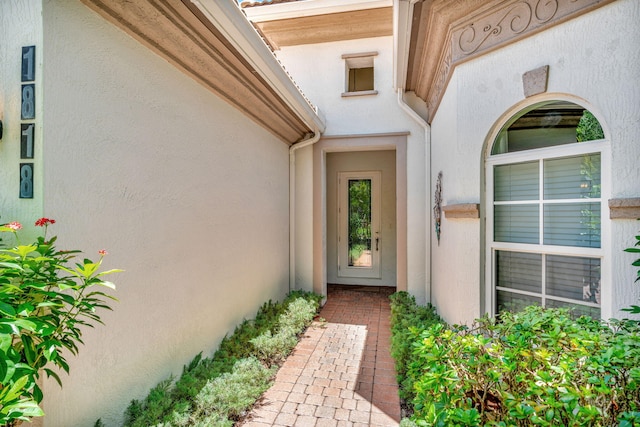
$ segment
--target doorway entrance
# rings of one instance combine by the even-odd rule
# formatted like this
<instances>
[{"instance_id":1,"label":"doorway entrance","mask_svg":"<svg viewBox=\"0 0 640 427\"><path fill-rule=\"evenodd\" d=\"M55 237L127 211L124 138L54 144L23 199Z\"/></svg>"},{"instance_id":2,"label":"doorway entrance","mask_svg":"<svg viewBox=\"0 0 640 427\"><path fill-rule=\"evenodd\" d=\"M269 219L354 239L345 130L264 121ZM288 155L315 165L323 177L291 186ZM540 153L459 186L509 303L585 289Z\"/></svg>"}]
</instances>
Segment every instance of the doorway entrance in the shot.
<instances>
[{"instance_id":1,"label":"doorway entrance","mask_svg":"<svg viewBox=\"0 0 640 427\"><path fill-rule=\"evenodd\" d=\"M327 153L326 193L327 209L327 245L326 249L327 271L327 283L345 285L378 286L396 286L397 281L396 248L396 153L392 150Z\"/></svg>"}]
</instances>

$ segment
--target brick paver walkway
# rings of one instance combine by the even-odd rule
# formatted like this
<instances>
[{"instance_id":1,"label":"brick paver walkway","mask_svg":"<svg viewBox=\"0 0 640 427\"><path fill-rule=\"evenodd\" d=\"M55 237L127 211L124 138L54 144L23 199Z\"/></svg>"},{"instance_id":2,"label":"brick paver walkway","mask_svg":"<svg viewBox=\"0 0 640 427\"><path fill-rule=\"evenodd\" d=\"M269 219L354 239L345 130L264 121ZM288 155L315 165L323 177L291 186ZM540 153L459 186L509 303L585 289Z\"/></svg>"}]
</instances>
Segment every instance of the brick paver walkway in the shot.
<instances>
[{"instance_id":1,"label":"brick paver walkway","mask_svg":"<svg viewBox=\"0 0 640 427\"><path fill-rule=\"evenodd\" d=\"M390 355L390 310L388 297L396 288L380 287L330 286L328 290L328 299L320 314L326 320L326 324L315 323L309 329L279 371L274 384L264 395L260 406L254 409L243 426L248 427L281 426L318 427L331 427L398 426L400 418L400 407L393 360Z\"/></svg>"}]
</instances>

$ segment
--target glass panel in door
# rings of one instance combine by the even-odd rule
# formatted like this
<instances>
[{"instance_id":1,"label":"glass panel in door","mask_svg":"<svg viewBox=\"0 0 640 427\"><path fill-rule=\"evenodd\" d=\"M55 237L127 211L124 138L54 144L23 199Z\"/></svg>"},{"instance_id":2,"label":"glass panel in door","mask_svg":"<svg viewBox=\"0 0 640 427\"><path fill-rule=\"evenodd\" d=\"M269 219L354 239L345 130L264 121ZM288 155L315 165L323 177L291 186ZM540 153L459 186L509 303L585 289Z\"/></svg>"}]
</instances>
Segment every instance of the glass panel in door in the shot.
<instances>
[{"instance_id":1,"label":"glass panel in door","mask_svg":"<svg viewBox=\"0 0 640 427\"><path fill-rule=\"evenodd\" d=\"M372 267L371 247L371 237L372 233L371 226L371 216L372 212L371 197L371 179L348 179L348 204L349 208L348 229L348 267Z\"/></svg>"}]
</instances>

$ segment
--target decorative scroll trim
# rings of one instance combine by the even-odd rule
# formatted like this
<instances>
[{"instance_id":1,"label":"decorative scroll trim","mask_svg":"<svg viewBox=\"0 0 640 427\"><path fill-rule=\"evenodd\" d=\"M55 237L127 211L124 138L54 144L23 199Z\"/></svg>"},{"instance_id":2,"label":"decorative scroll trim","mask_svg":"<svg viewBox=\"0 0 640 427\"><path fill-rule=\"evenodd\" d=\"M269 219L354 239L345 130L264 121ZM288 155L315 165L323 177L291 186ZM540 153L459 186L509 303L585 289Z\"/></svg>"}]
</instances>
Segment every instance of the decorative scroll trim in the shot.
<instances>
[{"instance_id":1,"label":"decorative scroll trim","mask_svg":"<svg viewBox=\"0 0 640 427\"><path fill-rule=\"evenodd\" d=\"M610 219L640 219L640 198L618 198L616 199L609 199L608 203L610 210Z\"/></svg>"},{"instance_id":2,"label":"decorative scroll trim","mask_svg":"<svg viewBox=\"0 0 640 427\"><path fill-rule=\"evenodd\" d=\"M445 217L449 219L477 219L480 217L479 212L479 204L475 203L466 203L462 204L447 205L442 208L445 214Z\"/></svg>"},{"instance_id":3,"label":"decorative scroll trim","mask_svg":"<svg viewBox=\"0 0 640 427\"><path fill-rule=\"evenodd\" d=\"M429 95L426 101L429 115L429 122L431 122L438 107L452 74L454 64L452 62L451 46L448 42L443 49L440 61L438 61L437 69L433 83L429 91Z\"/></svg>"},{"instance_id":4,"label":"decorative scroll trim","mask_svg":"<svg viewBox=\"0 0 640 427\"><path fill-rule=\"evenodd\" d=\"M484 13L472 17L454 30L453 35L453 43L452 60L457 62L465 58L488 50L503 43L529 35L540 28L555 24L575 16L579 13L600 3L605 4L605 0L512 0L500 8L491 8Z\"/></svg>"},{"instance_id":5,"label":"decorative scroll trim","mask_svg":"<svg viewBox=\"0 0 640 427\"><path fill-rule=\"evenodd\" d=\"M424 98L429 108L429 124L433 119L454 69L458 64L529 36L610 3L615 0L505 0L500 6L484 7L480 13L470 13L458 21L451 24L439 60L436 66L435 74Z\"/></svg>"}]
</instances>

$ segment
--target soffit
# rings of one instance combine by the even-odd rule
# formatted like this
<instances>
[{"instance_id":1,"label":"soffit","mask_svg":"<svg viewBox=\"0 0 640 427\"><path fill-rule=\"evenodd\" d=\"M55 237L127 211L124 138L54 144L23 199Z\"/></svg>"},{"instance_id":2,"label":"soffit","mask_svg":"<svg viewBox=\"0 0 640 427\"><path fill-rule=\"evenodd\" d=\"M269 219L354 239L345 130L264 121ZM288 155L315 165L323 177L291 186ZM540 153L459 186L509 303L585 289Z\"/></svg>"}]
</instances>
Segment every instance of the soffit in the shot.
<instances>
[{"instance_id":1,"label":"soffit","mask_svg":"<svg viewBox=\"0 0 640 427\"><path fill-rule=\"evenodd\" d=\"M539 106L532 110L527 112L520 117L507 127L510 130L523 130L545 128L576 128L583 116L585 109L571 102L563 101L558 101Z\"/></svg>"},{"instance_id":2,"label":"soffit","mask_svg":"<svg viewBox=\"0 0 640 427\"><path fill-rule=\"evenodd\" d=\"M422 0L414 4L405 89L413 92L427 103L429 123L433 119L455 66L462 63L524 38L602 6L615 0Z\"/></svg>"},{"instance_id":3,"label":"soffit","mask_svg":"<svg viewBox=\"0 0 640 427\"><path fill-rule=\"evenodd\" d=\"M299 141L312 130L286 103L208 19L188 0L81 0L89 7L109 21L126 32L235 107L270 132L289 144Z\"/></svg>"},{"instance_id":4,"label":"soffit","mask_svg":"<svg viewBox=\"0 0 640 427\"><path fill-rule=\"evenodd\" d=\"M355 10L351 11L293 18L281 19L254 23L267 42L272 48L277 49L284 46L288 46L339 41L393 35L393 7L383 7L363 10Z\"/></svg>"}]
</instances>

